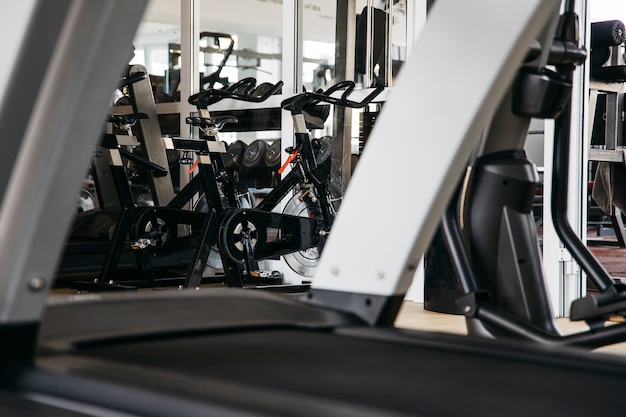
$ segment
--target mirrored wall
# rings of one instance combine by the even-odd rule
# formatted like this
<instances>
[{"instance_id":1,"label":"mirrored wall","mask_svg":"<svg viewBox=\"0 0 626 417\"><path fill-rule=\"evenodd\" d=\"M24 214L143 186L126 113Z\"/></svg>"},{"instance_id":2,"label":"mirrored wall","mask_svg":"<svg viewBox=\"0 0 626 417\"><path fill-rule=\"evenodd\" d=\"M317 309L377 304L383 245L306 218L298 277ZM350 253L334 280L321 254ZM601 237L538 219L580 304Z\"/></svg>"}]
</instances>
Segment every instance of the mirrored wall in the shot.
<instances>
[{"instance_id":1,"label":"mirrored wall","mask_svg":"<svg viewBox=\"0 0 626 417\"><path fill-rule=\"evenodd\" d=\"M135 55L130 63L145 65L153 79L157 102L180 101L181 41L181 11L184 5L198 12L198 28L193 28L199 38L198 61L198 75L200 79L200 88L223 87L246 77L254 77L261 83L283 81L283 54L299 69L301 84L293 91L314 90L342 80L351 79L363 88L380 83L391 86L407 56L407 0L353 0L347 1L321 0L294 3L301 21L293 23L291 32L282 11L286 10L282 0L231 0L227 2L217 2L209 0L151 0L134 41ZM283 31L298 44L298 51L285 51Z\"/></svg>"},{"instance_id":2,"label":"mirrored wall","mask_svg":"<svg viewBox=\"0 0 626 417\"><path fill-rule=\"evenodd\" d=\"M130 63L145 66L150 78L158 113L165 134L170 136L191 134L183 119L195 110L186 102L189 95L206 88L226 88L243 79L253 77L257 84L285 82L281 92L263 104L239 102L224 100L211 108L211 114L235 113L240 122L223 130L222 139L228 144L240 141L248 145L257 140L272 142L282 139L281 149L291 145L293 133L291 117L279 107L282 100L298 92L324 90L341 81L352 80L360 90L382 84L391 87L404 62L420 16L426 13L426 0L314 0L286 2L279 0L234 0L217 2L212 0L151 0L134 40L134 56ZM343 194L353 167L352 162L363 149L364 137L381 106L377 104L365 109L341 111L339 115L332 105L322 125L310 132L315 138L332 137L337 165L335 174L339 195ZM120 104L128 104L119 91L116 98ZM369 114L364 123L363 110Z\"/></svg>"}]
</instances>

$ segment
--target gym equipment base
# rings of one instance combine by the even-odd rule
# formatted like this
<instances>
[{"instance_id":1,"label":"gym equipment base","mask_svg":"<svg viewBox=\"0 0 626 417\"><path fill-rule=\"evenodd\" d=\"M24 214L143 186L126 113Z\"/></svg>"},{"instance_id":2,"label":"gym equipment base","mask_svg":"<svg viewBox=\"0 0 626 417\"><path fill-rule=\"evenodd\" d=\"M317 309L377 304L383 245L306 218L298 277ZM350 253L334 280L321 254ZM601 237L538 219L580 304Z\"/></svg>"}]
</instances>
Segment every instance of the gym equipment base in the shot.
<instances>
[{"instance_id":1,"label":"gym equipment base","mask_svg":"<svg viewBox=\"0 0 626 417\"><path fill-rule=\"evenodd\" d=\"M233 289L125 294L102 294L100 298L75 296L67 302L57 302L49 306L42 324L36 365L11 366L5 387L44 403L48 398L66 406L85 404L123 413L157 416L239 415L358 416L389 415L458 416L466 415L526 417L530 415L607 416L623 415L626 399L620 392L626 377L624 358L596 355L590 362L588 354L559 346L558 350L526 343L469 338L461 336L365 326L352 316L313 307L281 295Z\"/></svg>"}]
</instances>

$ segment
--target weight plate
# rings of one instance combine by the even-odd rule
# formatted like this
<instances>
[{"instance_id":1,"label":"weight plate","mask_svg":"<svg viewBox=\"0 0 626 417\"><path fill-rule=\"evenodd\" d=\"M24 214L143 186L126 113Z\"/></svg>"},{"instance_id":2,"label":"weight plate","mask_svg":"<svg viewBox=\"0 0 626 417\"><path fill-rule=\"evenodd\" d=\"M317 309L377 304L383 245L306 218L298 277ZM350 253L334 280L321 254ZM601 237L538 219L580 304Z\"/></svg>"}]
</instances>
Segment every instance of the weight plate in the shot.
<instances>
[{"instance_id":1,"label":"weight plate","mask_svg":"<svg viewBox=\"0 0 626 417\"><path fill-rule=\"evenodd\" d=\"M267 149L265 153L264 160L265 166L271 169L275 169L280 166L281 156L281 140L275 140Z\"/></svg>"},{"instance_id":2,"label":"weight plate","mask_svg":"<svg viewBox=\"0 0 626 417\"><path fill-rule=\"evenodd\" d=\"M265 155L268 145L264 140L255 140L245 149L243 157L242 164L246 169L251 170L261 167L263 164Z\"/></svg>"}]
</instances>

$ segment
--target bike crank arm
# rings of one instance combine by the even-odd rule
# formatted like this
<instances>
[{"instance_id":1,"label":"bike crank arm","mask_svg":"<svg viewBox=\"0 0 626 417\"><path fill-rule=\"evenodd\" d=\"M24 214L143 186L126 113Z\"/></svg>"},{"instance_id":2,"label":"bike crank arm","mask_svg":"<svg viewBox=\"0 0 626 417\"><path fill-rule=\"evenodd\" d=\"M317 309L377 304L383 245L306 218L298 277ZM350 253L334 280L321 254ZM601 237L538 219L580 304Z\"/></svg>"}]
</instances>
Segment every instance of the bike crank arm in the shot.
<instances>
[{"instance_id":1,"label":"bike crank arm","mask_svg":"<svg viewBox=\"0 0 626 417\"><path fill-rule=\"evenodd\" d=\"M258 260L276 257L318 246L327 234L322 219L315 217L304 217L250 209L242 210L234 211L223 220L219 234L219 243L222 256L226 256L234 262L241 264L246 263L246 257L250 257L250 249L252 250L254 260Z\"/></svg>"}]
</instances>

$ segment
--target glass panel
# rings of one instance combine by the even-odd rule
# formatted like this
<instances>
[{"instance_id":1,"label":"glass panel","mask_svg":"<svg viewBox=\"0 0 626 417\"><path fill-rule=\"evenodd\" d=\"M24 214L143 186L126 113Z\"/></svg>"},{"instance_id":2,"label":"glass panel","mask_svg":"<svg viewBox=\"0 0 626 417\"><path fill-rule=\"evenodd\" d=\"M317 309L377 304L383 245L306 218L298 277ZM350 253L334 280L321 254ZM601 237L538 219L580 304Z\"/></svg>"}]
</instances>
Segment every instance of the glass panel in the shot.
<instances>
[{"instance_id":1,"label":"glass panel","mask_svg":"<svg viewBox=\"0 0 626 417\"><path fill-rule=\"evenodd\" d=\"M329 84L347 79L353 80L360 86L368 87L375 84L393 85L393 79L406 59L407 37L407 11L406 0L395 0L391 6L388 1L356 0L356 15L348 16L347 2L336 2L332 0L320 0L314 3L304 4L303 17L303 84L308 89L322 88ZM367 39L368 2L373 11L374 19L370 23L373 28L372 35ZM353 61L355 66L355 75L347 77L345 69ZM387 36L388 30L390 8L392 15L391 39ZM393 76L390 81L385 79L386 70L391 67ZM366 62L369 58L373 64L369 71L366 70ZM370 81L365 81L367 71Z\"/></svg>"},{"instance_id":2,"label":"glass panel","mask_svg":"<svg viewBox=\"0 0 626 417\"><path fill-rule=\"evenodd\" d=\"M181 31L180 16L181 6L180 1L164 0L150 0L147 8L134 40L134 56L129 63L145 66L150 76L156 103L175 101L181 101L178 90L180 79L180 47Z\"/></svg>"},{"instance_id":3,"label":"glass panel","mask_svg":"<svg viewBox=\"0 0 626 417\"><path fill-rule=\"evenodd\" d=\"M235 39L230 35L217 32L203 31L200 34L200 39L199 43L200 49L199 56L201 80L201 89L216 88L221 88L229 85L229 80L236 77L236 69L232 68L232 62L227 66L230 58L233 53L235 45Z\"/></svg>"},{"instance_id":4,"label":"glass panel","mask_svg":"<svg viewBox=\"0 0 626 417\"><path fill-rule=\"evenodd\" d=\"M205 89L212 81L216 87L228 85L247 77L254 77L259 85L264 82L276 83L281 80L282 50L282 1L240 0L220 1L200 0L200 27L201 31L199 68Z\"/></svg>"},{"instance_id":5,"label":"glass panel","mask_svg":"<svg viewBox=\"0 0 626 417\"><path fill-rule=\"evenodd\" d=\"M355 48L355 64L356 78L365 86L381 84L391 86L403 63L406 59L407 43L407 11L406 0L395 0L391 2L387 0L358 0L356 7L357 14ZM392 77L387 76L391 70ZM368 37L368 27L371 29ZM391 23L391 31L388 30Z\"/></svg>"},{"instance_id":6,"label":"glass panel","mask_svg":"<svg viewBox=\"0 0 626 417\"><path fill-rule=\"evenodd\" d=\"M245 78L251 77L255 79L257 88L265 83L274 84L282 80L282 1L254 0L232 0L228 1L200 0L200 32L199 70L202 89L227 87ZM229 99L220 102L221 108L237 107L237 110L215 111L209 105L210 116L233 115L239 120L236 124L227 124L222 131L220 138L235 149L255 149L257 153L279 140L281 136L280 130L281 108L272 108L239 110L247 105L243 102L236 103ZM227 161L230 168L237 170L239 181L238 187L239 191L266 189L275 185L278 178L264 163L263 158L256 158L252 166L249 160L237 157ZM276 143L275 149L283 149Z\"/></svg>"},{"instance_id":7,"label":"glass panel","mask_svg":"<svg viewBox=\"0 0 626 417\"><path fill-rule=\"evenodd\" d=\"M309 92L320 88L325 89L338 80L344 80L344 76L336 73L335 64L335 59L337 44L336 28L337 2L333 0L320 0L314 3L306 3L303 8L303 20L302 25L303 31L303 58L302 79L304 88Z\"/></svg>"}]
</instances>

